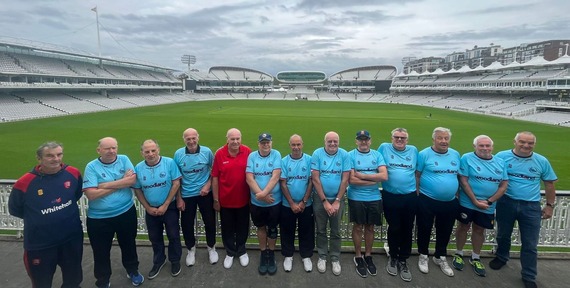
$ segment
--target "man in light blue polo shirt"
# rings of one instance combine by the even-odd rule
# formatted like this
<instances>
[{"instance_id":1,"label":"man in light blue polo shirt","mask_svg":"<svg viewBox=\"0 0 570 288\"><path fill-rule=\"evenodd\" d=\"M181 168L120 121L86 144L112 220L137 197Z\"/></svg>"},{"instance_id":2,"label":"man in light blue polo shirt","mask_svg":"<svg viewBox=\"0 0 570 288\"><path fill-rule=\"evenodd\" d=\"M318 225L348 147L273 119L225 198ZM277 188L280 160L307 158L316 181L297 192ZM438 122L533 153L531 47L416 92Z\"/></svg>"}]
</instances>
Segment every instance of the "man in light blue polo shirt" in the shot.
<instances>
[{"instance_id":1,"label":"man in light blue polo shirt","mask_svg":"<svg viewBox=\"0 0 570 288\"><path fill-rule=\"evenodd\" d=\"M383 158L378 151L370 149L371 143L371 138L369 132L365 130L361 130L356 133L356 143L357 147L349 152L349 157L352 162L347 195L348 195L349 215L350 220L353 224L352 234L352 238L355 250L355 256L353 260L356 266L356 271L358 275L364 278L369 274L374 276L378 273L372 258L372 249L374 238L374 227L382 225L382 199L379 188L379 183L387 180L388 176L386 166ZM361 247L363 235L365 243L365 253L363 257Z\"/></svg>"},{"instance_id":2,"label":"man in light blue polo shirt","mask_svg":"<svg viewBox=\"0 0 570 288\"><path fill-rule=\"evenodd\" d=\"M181 174L172 158L160 156L160 148L157 142L152 139L144 141L141 147L141 154L144 159L135 166L135 170L137 177L137 182L133 187L139 201L146 211L145 218L149 239L152 244L153 252L153 266L149 273L148 278L153 280L160 272L161 268L165 265L167 258L165 254L164 233L165 228L169 242L168 247L168 259L171 263L171 275L174 277L178 276L181 271L180 260L182 252L179 227L179 213L174 200L178 192L180 185Z\"/></svg>"},{"instance_id":3,"label":"man in light blue polo shirt","mask_svg":"<svg viewBox=\"0 0 570 288\"><path fill-rule=\"evenodd\" d=\"M195 262L196 247L195 224L197 210L199 209L205 232L208 255L210 264L218 263L219 257L215 248L216 238L216 224L213 195L211 185L211 179L210 174L213 163L214 156L210 148L199 144L199 135L197 130L193 128L188 128L183 133L183 140L186 145L176 151L173 158L182 174L180 194L177 198L177 205L181 213L181 224L185 245L188 250L186 258L186 266L193 266Z\"/></svg>"},{"instance_id":4,"label":"man in light blue polo shirt","mask_svg":"<svg viewBox=\"0 0 570 288\"><path fill-rule=\"evenodd\" d=\"M137 216L133 198L133 193L130 187L136 183L136 176L133 165L127 156L118 154L118 144L116 138L106 137L99 140L97 150L99 157L88 163L85 169L85 174L83 186L83 192L89 200L89 205L87 217L87 230L94 256L94 273L97 287L109 287L112 273L110 255L113 239L116 233L122 255L122 263L133 285L138 286L144 282L144 278L138 271L139 264L135 241L137 234Z\"/></svg>"},{"instance_id":5,"label":"man in light blue polo shirt","mask_svg":"<svg viewBox=\"0 0 570 288\"><path fill-rule=\"evenodd\" d=\"M515 221L518 222L521 244L520 260L522 269L521 274L525 287L536 287L537 265L537 248L541 225L541 219L548 219L552 218L556 197L555 184L557 177L548 160L543 156L533 151L536 143L536 138L534 134L527 131L516 133L514 140L514 149L498 152L496 157L505 160L508 177L508 186L505 195L497 201L496 216L498 225L497 232L497 246L496 257L488 265L493 269L497 270L502 268L509 259L512 233ZM546 205L541 209L540 181L544 183Z\"/></svg>"},{"instance_id":6,"label":"man in light blue polo shirt","mask_svg":"<svg viewBox=\"0 0 570 288\"><path fill-rule=\"evenodd\" d=\"M463 248L467 239L467 232L472 228L471 238L473 250L470 262L476 274L483 277L486 276L485 268L480 259L481 250L484 240L485 229L494 229L495 202L505 193L507 186L507 173L503 160L492 155L493 147L493 142L491 138L485 135L480 135L474 138L473 145L475 151L464 154L461 159L459 172L461 189L459 194L460 208L457 220L456 239L457 249L452 262L453 266L458 270L462 270L464 266L463 253Z\"/></svg>"},{"instance_id":7,"label":"man in light blue polo shirt","mask_svg":"<svg viewBox=\"0 0 570 288\"><path fill-rule=\"evenodd\" d=\"M331 131L325 134L324 141L325 146L317 149L313 152L311 162L312 180L315 192L313 198L313 205L316 228L316 244L319 257L317 264L318 271L321 273L326 273L326 265L327 257L329 257L332 264L332 271L334 275L339 276L341 272L341 267L339 259L341 250L340 224L344 206L344 197L348 184L351 168L351 162L347 151L339 147L339 136L335 131ZM330 222L330 243L327 234L327 226Z\"/></svg>"},{"instance_id":8,"label":"man in light blue polo shirt","mask_svg":"<svg viewBox=\"0 0 570 288\"><path fill-rule=\"evenodd\" d=\"M246 171L246 181L250 188L251 204L250 209L252 221L257 228L257 233L261 254L260 256L259 273L263 275L267 273L270 275L276 274L277 268L275 258L275 246L278 234L278 228L282 197L279 181L281 173L281 155L278 150L272 149L272 136L268 133L261 133L258 138L258 146L259 150L251 153L248 157Z\"/></svg>"},{"instance_id":9,"label":"man in light blue polo shirt","mask_svg":"<svg viewBox=\"0 0 570 288\"><path fill-rule=\"evenodd\" d=\"M455 221L459 205L456 196L459 187L458 174L460 162L460 154L448 146L451 139L451 132L448 128L436 127L432 134L433 145L419 152L416 175L416 183L419 193L418 206L416 218L418 231L417 240L419 256L418 267L422 273L429 273L428 263L429 247L433 225L435 221L436 237L435 252L433 258L433 262L438 265L444 274L451 277L454 273L446 259L448 245Z\"/></svg>"},{"instance_id":10,"label":"man in light blue polo shirt","mask_svg":"<svg viewBox=\"0 0 570 288\"><path fill-rule=\"evenodd\" d=\"M388 173L388 180L382 183L382 199L384 211L384 215L388 225L387 237L389 250L389 260L386 266L386 270L389 275L395 276L399 273L401 279L407 282L412 281L412 276L407 261L411 254L412 242L412 237L417 206L416 180L415 175L417 165L418 151L416 147L412 145L408 145L409 135L405 128L396 128L391 131L391 142L382 143L378 149L385 161Z\"/></svg>"},{"instance_id":11,"label":"man in light blue polo shirt","mask_svg":"<svg viewBox=\"0 0 570 288\"><path fill-rule=\"evenodd\" d=\"M305 272L311 272L313 266L311 258L315 244L314 220L311 194L313 185L311 179L311 157L303 152L303 141L300 135L294 134L289 138L289 145L291 149L291 153L282 158L282 164L280 184L282 192L282 203L280 217L281 246L284 259L283 266L285 271L288 272L292 270L295 234L297 229L299 245L299 253L302 259Z\"/></svg>"}]
</instances>

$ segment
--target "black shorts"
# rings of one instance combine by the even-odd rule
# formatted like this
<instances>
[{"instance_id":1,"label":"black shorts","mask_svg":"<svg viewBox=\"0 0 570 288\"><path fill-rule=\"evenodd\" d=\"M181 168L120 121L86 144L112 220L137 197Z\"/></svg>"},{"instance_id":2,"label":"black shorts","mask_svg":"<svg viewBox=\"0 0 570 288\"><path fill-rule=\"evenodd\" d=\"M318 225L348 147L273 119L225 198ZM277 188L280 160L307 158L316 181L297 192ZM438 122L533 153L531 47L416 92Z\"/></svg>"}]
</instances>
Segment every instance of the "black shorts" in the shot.
<instances>
[{"instance_id":1,"label":"black shorts","mask_svg":"<svg viewBox=\"0 0 570 288\"><path fill-rule=\"evenodd\" d=\"M250 205L250 209L251 217L252 221L256 227L261 227L266 226L270 228L274 228L278 225L280 217L280 209L281 203L275 205L267 207L262 207L254 205Z\"/></svg>"},{"instance_id":2,"label":"black shorts","mask_svg":"<svg viewBox=\"0 0 570 288\"><path fill-rule=\"evenodd\" d=\"M371 225L382 226L382 213L383 211L382 200L372 201L357 201L348 199L349 209L349 214L350 222L357 224Z\"/></svg>"},{"instance_id":3,"label":"black shorts","mask_svg":"<svg viewBox=\"0 0 570 288\"><path fill-rule=\"evenodd\" d=\"M468 224L472 222L481 227L487 229L494 229L494 221L495 217L494 214L489 214L485 213L472 209L462 206L460 206L458 215L457 220L464 224Z\"/></svg>"}]
</instances>

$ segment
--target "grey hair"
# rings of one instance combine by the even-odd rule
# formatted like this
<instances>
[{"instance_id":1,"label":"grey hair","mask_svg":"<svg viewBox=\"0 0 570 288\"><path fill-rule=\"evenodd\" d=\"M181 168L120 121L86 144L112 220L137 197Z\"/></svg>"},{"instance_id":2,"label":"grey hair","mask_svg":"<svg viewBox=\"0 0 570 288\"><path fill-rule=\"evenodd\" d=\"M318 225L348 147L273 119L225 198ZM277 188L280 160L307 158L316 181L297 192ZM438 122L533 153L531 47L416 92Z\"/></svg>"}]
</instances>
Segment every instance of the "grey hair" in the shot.
<instances>
[{"instance_id":1,"label":"grey hair","mask_svg":"<svg viewBox=\"0 0 570 288\"><path fill-rule=\"evenodd\" d=\"M44 149L54 149L60 147L64 148L63 147L63 145L57 142L53 141L48 141L50 142L46 142L40 145L36 151L36 155L38 158L39 160L43 155Z\"/></svg>"},{"instance_id":2,"label":"grey hair","mask_svg":"<svg viewBox=\"0 0 570 288\"><path fill-rule=\"evenodd\" d=\"M535 144L537 140L535 135L531 132L527 131L522 131L517 133L514 139L515 141L519 141L518 140L521 134L522 135L528 135L533 137L534 139Z\"/></svg>"},{"instance_id":3,"label":"grey hair","mask_svg":"<svg viewBox=\"0 0 570 288\"><path fill-rule=\"evenodd\" d=\"M484 139L489 139L491 142L491 146L495 145L494 144L493 140L488 136L486 135L479 135L475 137L473 141L473 145L476 146L479 140Z\"/></svg>"},{"instance_id":4,"label":"grey hair","mask_svg":"<svg viewBox=\"0 0 570 288\"><path fill-rule=\"evenodd\" d=\"M450 129L449 128L441 127L436 127L433 131L432 135L432 139L435 139L435 134L439 132L448 133L450 138L451 138L452 134Z\"/></svg>"},{"instance_id":5,"label":"grey hair","mask_svg":"<svg viewBox=\"0 0 570 288\"><path fill-rule=\"evenodd\" d=\"M145 139L141 145L141 151L142 151L145 144L148 143L152 143L156 144L157 148L159 148L159 146L158 142L154 139L147 139L146 141Z\"/></svg>"}]
</instances>

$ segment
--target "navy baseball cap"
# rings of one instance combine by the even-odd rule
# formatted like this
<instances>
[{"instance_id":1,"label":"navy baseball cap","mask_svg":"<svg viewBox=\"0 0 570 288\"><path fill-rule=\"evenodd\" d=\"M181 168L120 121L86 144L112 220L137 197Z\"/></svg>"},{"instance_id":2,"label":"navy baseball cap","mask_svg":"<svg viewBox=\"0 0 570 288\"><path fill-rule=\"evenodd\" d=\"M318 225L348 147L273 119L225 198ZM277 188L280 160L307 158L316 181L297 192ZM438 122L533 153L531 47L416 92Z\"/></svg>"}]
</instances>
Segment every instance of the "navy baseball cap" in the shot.
<instances>
[{"instance_id":1,"label":"navy baseball cap","mask_svg":"<svg viewBox=\"0 0 570 288\"><path fill-rule=\"evenodd\" d=\"M370 135L368 131L366 130L361 130L356 133L356 139L370 139Z\"/></svg>"},{"instance_id":2,"label":"navy baseball cap","mask_svg":"<svg viewBox=\"0 0 570 288\"><path fill-rule=\"evenodd\" d=\"M272 136L268 133L264 133L260 134L258 138L258 142L265 141L263 140L272 141Z\"/></svg>"}]
</instances>

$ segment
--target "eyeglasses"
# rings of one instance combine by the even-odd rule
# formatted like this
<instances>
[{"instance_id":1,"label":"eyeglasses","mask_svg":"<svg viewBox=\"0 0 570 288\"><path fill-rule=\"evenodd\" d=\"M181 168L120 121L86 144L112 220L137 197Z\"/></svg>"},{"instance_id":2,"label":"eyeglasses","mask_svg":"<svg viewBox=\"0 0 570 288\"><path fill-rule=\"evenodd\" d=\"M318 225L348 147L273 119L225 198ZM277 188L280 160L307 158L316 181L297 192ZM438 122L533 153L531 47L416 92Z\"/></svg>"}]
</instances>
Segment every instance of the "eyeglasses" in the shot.
<instances>
[{"instance_id":1,"label":"eyeglasses","mask_svg":"<svg viewBox=\"0 0 570 288\"><path fill-rule=\"evenodd\" d=\"M398 140L405 140L409 138L407 137L393 136L392 137L393 139Z\"/></svg>"}]
</instances>

